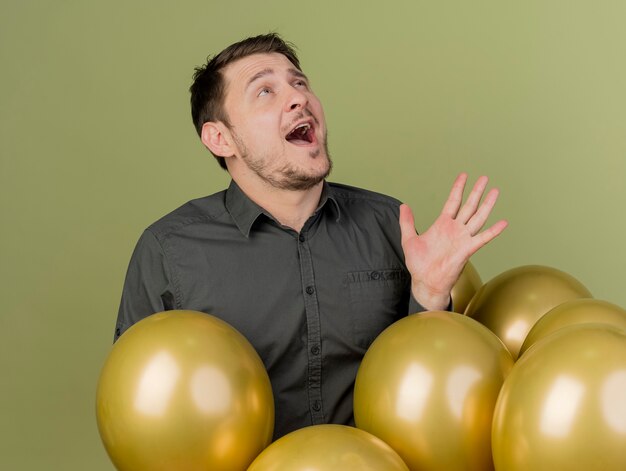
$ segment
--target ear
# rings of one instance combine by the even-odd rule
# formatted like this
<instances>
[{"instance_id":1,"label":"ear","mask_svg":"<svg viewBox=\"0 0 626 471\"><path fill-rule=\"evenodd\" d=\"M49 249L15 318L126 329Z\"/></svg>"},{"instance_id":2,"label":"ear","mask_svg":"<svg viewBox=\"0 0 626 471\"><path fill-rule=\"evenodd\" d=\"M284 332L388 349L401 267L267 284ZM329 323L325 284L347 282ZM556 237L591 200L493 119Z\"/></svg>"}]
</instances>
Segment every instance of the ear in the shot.
<instances>
[{"instance_id":1,"label":"ear","mask_svg":"<svg viewBox=\"0 0 626 471\"><path fill-rule=\"evenodd\" d=\"M225 125L221 122L207 122L203 124L201 135L201 141L214 155L222 157L230 157L234 155L234 148L232 144L232 138Z\"/></svg>"}]
</instances>

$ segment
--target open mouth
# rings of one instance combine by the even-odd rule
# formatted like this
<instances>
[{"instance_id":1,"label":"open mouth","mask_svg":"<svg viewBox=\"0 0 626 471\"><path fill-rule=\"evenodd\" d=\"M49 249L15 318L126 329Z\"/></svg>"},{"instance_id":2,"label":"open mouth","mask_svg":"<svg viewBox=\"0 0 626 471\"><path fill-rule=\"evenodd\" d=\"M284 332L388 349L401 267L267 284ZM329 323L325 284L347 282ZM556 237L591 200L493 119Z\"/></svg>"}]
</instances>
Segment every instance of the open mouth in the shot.
<instances>
[{"instance_id":1,"label":"open mouth","mask_svg":"<svg viewBox=\"0 0 626 471\"><path fill-rule=\"evenodd\" d=\"M314 130L310 122L298 124L292 131L290 131L285 138L285 139L292 144L301 146L308 145L313 143L315 139Z\"/></svg>"}]
</instances>

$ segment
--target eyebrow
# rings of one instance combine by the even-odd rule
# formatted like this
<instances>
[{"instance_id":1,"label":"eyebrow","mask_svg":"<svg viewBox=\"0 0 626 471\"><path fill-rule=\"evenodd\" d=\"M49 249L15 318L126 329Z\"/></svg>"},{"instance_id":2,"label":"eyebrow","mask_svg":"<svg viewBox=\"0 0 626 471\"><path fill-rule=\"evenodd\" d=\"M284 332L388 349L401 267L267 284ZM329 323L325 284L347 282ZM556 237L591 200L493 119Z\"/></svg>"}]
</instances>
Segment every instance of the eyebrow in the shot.
<instances>
[{"instance_id":1,"label":"eyebrow","mask_svg":"<svg viewBox=\"0 0 626 471\"><path fill-rule=\"evenodd\" d=\"M260 71L255 74L249 79L247 84L246 89L250 87L254 82L268 75L275 74L274 69L267 68ZM287 72L295 77L304 79L308 81L308 77L304 73L297 69L293 68L289 68Z\"/></svg>"}]
</instances>

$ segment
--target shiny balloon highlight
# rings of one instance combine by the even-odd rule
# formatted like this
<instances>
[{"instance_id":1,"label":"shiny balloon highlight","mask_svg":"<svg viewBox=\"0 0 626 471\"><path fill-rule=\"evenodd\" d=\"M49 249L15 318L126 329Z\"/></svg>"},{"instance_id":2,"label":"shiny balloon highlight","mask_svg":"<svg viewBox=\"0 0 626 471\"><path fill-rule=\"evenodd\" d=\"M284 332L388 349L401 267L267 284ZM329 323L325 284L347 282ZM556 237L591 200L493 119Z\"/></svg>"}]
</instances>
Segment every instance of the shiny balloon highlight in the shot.
<instances>
[{"instance_id":1,"label":"shiny balloon highlight","mask_svg":"<svg viewBox=\"0 0 626 471\"><path fill-rule=\"evenodd\" d=\"M565 327L538 341L519 359L504 383L495 408L492 441L496 471L531 471L586 470L621 471L626 470L626 331L604 324L580 324Z\"/></svg>"},{"instance_id":2,"label":"shiny balloon highlight","mask_svg":"<svg viewBox=\"0 0 626 471\"><path fill-rule=\"evenodd\" d=\"M103 443L116 468L121 471L175 470L180 471L240 471L246 468L271 440L274 422L274 404L269 378L259 357L247 340L231 326L216 317L193 311L168 311L147 317L129 328L114 345L101 372L97 390L96 407L98 427Z\"/></svg>"},{"instance_id":3,"label":"shiny balloon highlight","mask_svg":"<svg viewBox=\"0 0 626 471\"><path fill-rule=\"evenodd\" d=\"M488 470L493 468L490 441L493 409L502 384L513 365L512 357L500 340L486 328L472 319L456 313L440 312L427 312L409 316L395 323L380 334L368 350L358 371L354 393L354 414L357 427L376 435L398 452L410 469L423 471L436 470Z\"/></svg>"}]
</instances>

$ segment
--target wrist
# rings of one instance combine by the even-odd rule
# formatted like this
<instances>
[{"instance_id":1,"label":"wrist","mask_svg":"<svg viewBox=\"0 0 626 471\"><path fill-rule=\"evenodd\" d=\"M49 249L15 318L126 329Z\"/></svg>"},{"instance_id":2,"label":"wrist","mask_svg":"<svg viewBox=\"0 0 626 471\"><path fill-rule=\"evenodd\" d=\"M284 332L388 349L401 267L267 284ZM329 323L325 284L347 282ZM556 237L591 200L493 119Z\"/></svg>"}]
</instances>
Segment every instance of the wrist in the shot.
<instances>
[{"instance_id":1,"label":"wrist","mask_svg":"<svg viewBox=\"0 0 626 471\"><path fill-rule=\"evenodd\" d=\"M447 309L450 303L451 299L450 291L445 291L435 290L426 286L422 283L412 284L412 294L416 301L427 310L432 311L438 310L439 311L443 311Z\"/></svg>"}]
</instances>

